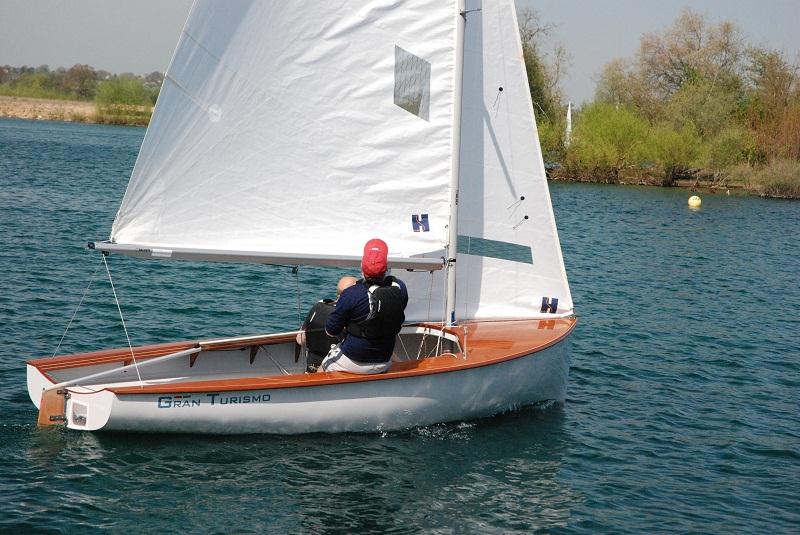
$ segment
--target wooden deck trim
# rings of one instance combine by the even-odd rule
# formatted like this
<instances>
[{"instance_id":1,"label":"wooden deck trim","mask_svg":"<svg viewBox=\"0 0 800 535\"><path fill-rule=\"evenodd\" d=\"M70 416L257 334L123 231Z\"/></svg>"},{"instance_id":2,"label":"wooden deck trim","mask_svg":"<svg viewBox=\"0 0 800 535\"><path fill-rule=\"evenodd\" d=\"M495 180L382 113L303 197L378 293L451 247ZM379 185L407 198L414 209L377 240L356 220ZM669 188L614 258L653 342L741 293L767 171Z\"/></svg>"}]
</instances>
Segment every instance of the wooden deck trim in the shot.
<instances>
[{"instance_id":1,"label":"wooden deck trim","mask_svg":"<svg viewBox=\"0 0 800 535\"><path fill-rule=\"evenodd\" d=\"M464 361L460 354L433 357L418 361L410 361L393 364L390 372L373 375L360 375L338 372L284 376L275 376L238 379L203 381L145 386L115 387L106 389L116 394L195 393L278 389L387 380L459 371L487 366L516 359L548 348L565 339L573 330L577 322L577 317L549 320L512 320L500 322L470 322L461 326L467 328L467 351L470 361ZM525 345L513 352L505 352L504 348L491 347L492 343L511 341L527 323L539 330L552 331L553 336L545 337L539 344ZM477 330L480 325L486 326L493 323L500 327L505 326L509 329L505 340L489 339L482 349L481 339L470 338L469 330ZM457 327L449 331L458 336L463 348L463 331Z\"/></svg>"},{"instance_id":2,"label":"wooden deck trim","mask_svg":"<svg viewBox=\"0 0 800 535\"><path fill-rule=\"evenodd\" d=\"M133 354L139 362L198 346L207 351L233 349L271 343L282 343L294 340L295 333L282 333L219 341L189 341L142 346L133 348ZM48 372L78 367L115 363L127 365L132 363L131 352L130 348L115 348L107 350L29 360L27 364L33 366L49 380L55 382Z\"/></svg>"},{"instance_id":3,"label":"wooden deck trim","mask_svg":"<svg viewBox=\"0 0 800 535\"><path fill-rule=\"evenodd\" d=\"M336 372L283 376L272 376L219 380L209 380L146 386L114 387L106 389L117 394L194 393L289 388L385 380L459 371L486 366L515 359L547 348L561 341L571 333L577 322L577 317L545 320L521 319L469 321L457 326L444 328L439 324L417 324L412 326L430 328L457 336L463 349L465 330L468 361L463 360L463 354L434 357L418 361L409 361L393 364L389 372L376 375L359 375ZM286 343L293 340L295 333L281 333L240 339L205 342L192 341L162 344L133 348L137 359L146 360L200 345L205 350L217 350L234 349L256 345ZM66 356L32 360L27 363L35 367L49 380L56 382L47 372L76 367L117 362L121 364L131 360L129 347ZM524 342L520 342L520 333L529 335ZM514 344L520 347L508 351ZM535 331L537 335L531 335L529 331Z\"/></svg>"}]
</instances>

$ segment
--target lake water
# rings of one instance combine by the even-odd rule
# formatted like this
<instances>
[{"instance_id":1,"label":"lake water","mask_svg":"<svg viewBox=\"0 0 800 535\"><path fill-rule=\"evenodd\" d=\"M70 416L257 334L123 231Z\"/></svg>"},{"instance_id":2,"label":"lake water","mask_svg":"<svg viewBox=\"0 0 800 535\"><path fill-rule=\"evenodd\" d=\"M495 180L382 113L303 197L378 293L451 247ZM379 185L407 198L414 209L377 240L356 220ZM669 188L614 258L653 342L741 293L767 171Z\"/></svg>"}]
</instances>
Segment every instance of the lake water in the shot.
<instances>
[{"instance_id":1,"label":"lake water","mask_svg":"<svg viewBox=\"0 0 800 535\"><path fill-rule=\"evenodd\" d=\"M494 418L382 435L247 436L237 437L95 434L36 428L36 411L26 393L24 360L52 354L101 259L84 242L107 237L145 130L120 127L0 120L0 513L0 532L322 532L463 533L506 532L602 533L711 532L799 533L800 521L800 202L705 194L701 211L686 208L687 191L655 188L561 184L550 185L567 269L580 323L574 335L568 399L563 408L528 409ZM114 256L108 258L133 344L286 330L298 325L294 276L289 269L263 266L150 262ZM127 345L105 273L101 267L59 353ZM306 268L299 271L302 311L334 284L337 271Z\"/></svg>"}]
</instances>

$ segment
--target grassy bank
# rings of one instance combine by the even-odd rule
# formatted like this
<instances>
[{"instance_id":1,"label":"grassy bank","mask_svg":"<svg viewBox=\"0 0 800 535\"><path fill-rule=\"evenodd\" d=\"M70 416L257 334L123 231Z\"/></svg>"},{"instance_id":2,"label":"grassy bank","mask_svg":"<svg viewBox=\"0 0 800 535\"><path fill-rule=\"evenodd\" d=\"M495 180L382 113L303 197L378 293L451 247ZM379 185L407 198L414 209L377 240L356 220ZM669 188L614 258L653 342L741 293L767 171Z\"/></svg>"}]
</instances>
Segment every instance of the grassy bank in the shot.
<instances>
[{"instance_id":1,"label":"grassy bank","mask_svg":"<svg viewBox=\"0 0 800 535\"><path fill-rule=\"evenodd\" d=\"M38 67L0 67L0 116L10 117L144 126L148 124L163 78L163 74L155 72L144 76L127 73L117 75L102 71L98 71L87 65L76 65L68 69L61 68L51 71L47 65Z\"/></svg>"},{"instance_id":2,"label":"grassy bank","mask_svg":"<svg viewBox=\"0 0 800 535\"><path fill-rule=\"evenodd\" d=\"M44 120L87 123L138 126L147 126L152 113L152 106L105 105L101 106L94 102L90 102L60 99L52 99L4 96L0 96L0 117L15 118L33 120Z\"/></svg>"}]
</instances>

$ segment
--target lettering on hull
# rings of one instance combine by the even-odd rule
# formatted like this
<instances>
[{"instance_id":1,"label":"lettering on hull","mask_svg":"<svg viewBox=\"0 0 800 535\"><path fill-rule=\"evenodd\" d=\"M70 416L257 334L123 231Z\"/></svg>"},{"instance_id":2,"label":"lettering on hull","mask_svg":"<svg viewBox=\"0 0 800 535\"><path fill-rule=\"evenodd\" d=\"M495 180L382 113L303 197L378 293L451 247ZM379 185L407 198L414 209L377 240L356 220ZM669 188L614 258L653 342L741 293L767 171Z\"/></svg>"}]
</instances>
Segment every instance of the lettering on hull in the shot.
<instances>
[{"instance_id":1,"label":"lettering on hull","mask_svg":"<svg viewBox=\"0 0 800 535\"><path fill-rule=\"evenodd\" d=\"M170 395L157 397L157 407L161 409L197 407L203 405L208 405L212 406L242 404L265 403L270 401L271 397L269 393L256 394L234 395L215 393L192 395L185 394L183 395Z\"/></svg>"}]
</instances>

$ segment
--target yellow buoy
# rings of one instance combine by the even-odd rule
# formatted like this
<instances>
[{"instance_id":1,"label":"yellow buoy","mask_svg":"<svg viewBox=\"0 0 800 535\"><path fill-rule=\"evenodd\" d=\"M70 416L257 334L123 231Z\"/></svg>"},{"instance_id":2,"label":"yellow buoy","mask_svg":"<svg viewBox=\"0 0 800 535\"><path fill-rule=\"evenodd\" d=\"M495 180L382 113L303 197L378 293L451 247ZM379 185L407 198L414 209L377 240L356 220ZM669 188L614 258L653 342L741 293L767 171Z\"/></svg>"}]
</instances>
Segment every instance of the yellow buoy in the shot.
<instances>
[{"instance_id":1,"label":"yellow buoy","mask_svg":"<svg viewBox=\"0 0 800 535\"><path fill-rule=\"evenodd\" d=\"M700 197L696 195L692 195L688 200L688 206L691 208L700 208L702 202Z\"/></svg>"}]
</instances>

